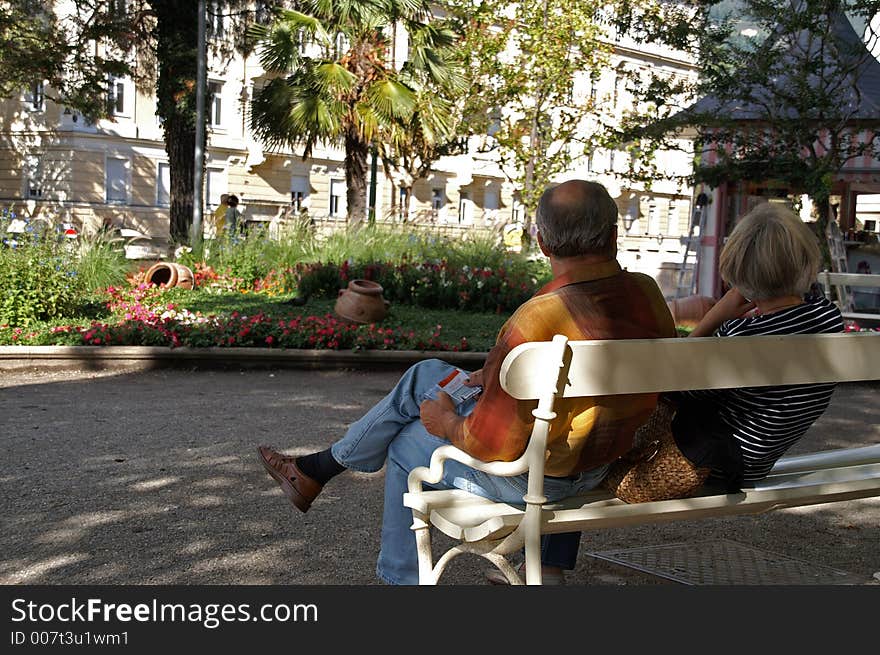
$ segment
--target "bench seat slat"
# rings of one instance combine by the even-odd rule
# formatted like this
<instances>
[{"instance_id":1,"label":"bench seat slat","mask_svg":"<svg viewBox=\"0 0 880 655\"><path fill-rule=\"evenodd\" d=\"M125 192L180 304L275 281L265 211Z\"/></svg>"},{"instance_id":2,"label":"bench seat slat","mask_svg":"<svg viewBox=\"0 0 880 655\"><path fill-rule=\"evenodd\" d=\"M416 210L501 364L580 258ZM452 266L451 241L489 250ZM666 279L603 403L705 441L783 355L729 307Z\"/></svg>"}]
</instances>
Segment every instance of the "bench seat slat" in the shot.
<instances>
[{"instance_id":1,"label":"bench seat slat","mask_svg":"<svg viewBox=\"0 0 880 655\"><path fill-rule=\"evenodd\" d=\"M633 504L627 504L602 491L592 492L544 506L542 533L563 532L649 523L743 514L756 514L787 506L797 506L876 496L880 491L880 461L874 463L812 471L773 475L762 481L760 487L743 489L741 493L704 495L692 498ZM450 537L470 542L490 538L500 538L513 530L522 518L523 510L513 506L486 500L464 492L451 494L443 491L428 491L418 495L418 505L431 519L432 524ZM411 506L415 499L408 493L407 505Z\"/></svg>"}]
</instances>

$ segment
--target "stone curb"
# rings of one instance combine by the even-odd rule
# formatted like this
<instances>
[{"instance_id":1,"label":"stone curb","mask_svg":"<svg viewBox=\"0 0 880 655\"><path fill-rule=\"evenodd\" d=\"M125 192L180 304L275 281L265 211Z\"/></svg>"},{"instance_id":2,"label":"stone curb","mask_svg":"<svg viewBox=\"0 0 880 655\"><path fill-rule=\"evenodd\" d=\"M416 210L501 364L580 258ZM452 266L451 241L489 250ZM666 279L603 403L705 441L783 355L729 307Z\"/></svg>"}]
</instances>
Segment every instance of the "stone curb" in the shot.
<instances>
[{"instance_id":1,"label":"stone curb","mask_svg":"<svg viewBox=\"0 0 880 655\"><path fill-rule=\"evenodd\" d=\"M372 350L358 351L312 350L233 347L225 348L211 347L207 348L130 346L0 346L0 371L36 369L71 370L104 370L118 368L146 370L160 368L186 368L209 369L248 368L343 369L368 370L402 370L419 361L436 357L468 370L474 370L483 366L487 352L395 351Z\"/></svg>"}]
</instances>

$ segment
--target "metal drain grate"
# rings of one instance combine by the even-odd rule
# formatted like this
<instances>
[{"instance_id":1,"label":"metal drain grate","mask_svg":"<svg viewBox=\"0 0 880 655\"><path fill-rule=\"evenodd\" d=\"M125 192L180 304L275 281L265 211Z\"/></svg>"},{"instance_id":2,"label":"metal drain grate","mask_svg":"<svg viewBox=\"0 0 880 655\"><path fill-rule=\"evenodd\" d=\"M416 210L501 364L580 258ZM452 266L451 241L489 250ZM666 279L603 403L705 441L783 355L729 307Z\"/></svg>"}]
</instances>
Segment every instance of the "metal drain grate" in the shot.
<instances>
[{"instance_id":1,"label":"metal drain grate","mask_svg":"<svg viewBox=\"0 0 880 655\"><path fill-rule=\"evenodd\" d=\"M865 581L847 572L795 559L787 556L761 550L727 540L709 542L670 544L612 551L588 553L590 556L688 585L796 585L861 584Z\"/></svg>"}]
</instances>

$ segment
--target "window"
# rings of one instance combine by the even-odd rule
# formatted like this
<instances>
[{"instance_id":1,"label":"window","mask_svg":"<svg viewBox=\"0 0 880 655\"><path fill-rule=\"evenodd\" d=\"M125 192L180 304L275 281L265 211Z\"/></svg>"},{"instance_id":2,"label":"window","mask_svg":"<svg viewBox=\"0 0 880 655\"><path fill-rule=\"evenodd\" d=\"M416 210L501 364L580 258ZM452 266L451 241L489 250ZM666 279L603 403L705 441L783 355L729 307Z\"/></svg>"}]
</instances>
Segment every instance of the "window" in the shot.
<instances>
[{"instance_id":1,"label":"window","mask_svg":"<svg viewBox=\"0 0 880 655\"><path fill-rule=\"evenodd\" d=\"M220 204L221 194L226 193L227 187L225 171L219 168L208 168L206 171L206 202L211 209L216 209Z\"/></svg>"},{"instance_id":2,"label":"window","mask_svg":"<svg viewBox=\"0 0 880 655\"><path fill-rule=\"evenodd\" d=\"M407 194L406 188L402 186L397 188L397 210L398 218L402 221L406 220L407 216L406 200ZM392 196L392 205L394 205L394 199Z\"/></svg>"},{"instance_id":3,"label":"window","mask_svg":"<svg viewBox=\"0 0 880 655\"><path fill-rule=\"evenodd\" d=\"M207 84L208 98L208 125L212 127L217 128L222 125L222 94L223 84L220 82L212 81Z\"/></svg>"},{"instance_id":4,"label":"window","mask_svg":"<svg viewBox=\"0 0 880 655\"><path fill-rule=\"evenodd\" d=\"M170 164L163 162L158 163L157 182L157 205L164 207L170 206L171 191L170 186Z\"/></svg>"},{"instance_id":5,"label":"window","mask_svg":"<svg viewBox=\"0 0 880 655\"><path fill-rule=\"evenodd\" d=\"M484 194L484 216L485 220L494 222L497 217L500 200L500 193L495 189L487 189Z\"/></svg>"},{"instance_id":6,"label":"window","mask_svg":"<svg viewBox=\"0 0 880 655\"><path fill-rule=\"evenodd\" d=\"M501 129L501 121L502 115L499 109L493 109L489 116L489 123L487 129L487 136L493 136L498 133Z\"/></svg>"},{"instance_id":7,"label":"window","mask_svg":"<svg viewBox=\"0 0 880 655\"><path fill-rule=\"evenodd\" d=\"M647 233L651 235L656 235L661 233L660 226L660 212L656 200L652 198L649 201L648 206L648 210Z\"/></svg>"},{"instance_id":8,"label":"window","mask_svg":"<svg viewBox=\"0 0 880 655\"><path fill-rule=\"evenodd\" d=\"M116 158L107 157L105 165L105 179L106 201L109 204L127 204L128 200L128 177L129 163L128 159Z\"/></svg>"},{"instance_id":9,"label":"window","mask_svg":"<svg viewBox=\"0 0 880 655\"><path fill-rule=\"evenodd\" d=\"M222 3L217 1L211 1L207 3L206 28L207 34L209 38L221 38L224 34L224 17L222 11Z\"/></svg>"},{"instance_id":10,"label":"window","mask_svg":"<svg viewBox=\"0 0 880 655\"><path fill-rule=\"evenodd\" d=\"M345 207L345 185L343 180L330 180L329 216L344 216L346 212Z\"/></svg>"},{"instance_id":11,"label":"window","mask_svg":"<svg viewBox=\"0 0 880 655\"><path fill-rule=\"evenodd\" d=\"M513 222L522 222L523 214L524 207L520 201L516 200L513 202L511 218Z\"/></svg>"},{"instance_id":12,"label":"window","mask_svg":"<svg viewBox=\"0 0 880 655\"><path fill-rule=\"evenodd\" d=\"M111 77L108 86L108 110L111 115L124 115L126 112L126 84L124 79Z\"/></svg>"},{"instance_id":13,"label":"window","mask_svg":"<svg viewBox=\"0 0 880 655\"><path fill-rule=\"evenodd\" d=\"M25 177L25 190L24 194L26 199L31 199L42 198L43 194L43 167L42 158L38 155L28 155L25 161L24 169Z\"/></svg>"},{"instance_id":14,"label":"window","mask_svg":"<svg viewBox=\"0 0 880 655\"><path fill-rule=\"evenodd\" d=\"M111 0L110 5L110 14L115 18L122 18L126 16L127 10L127 0Z\"/></svg>"},{"instance_id":15,"label":"window","mask_svg":"<svg viewBox=\"0 0 880 655\"><path fill-rule=\"evenodd\" d=\"M445 196L444 189L440 188L433 188L431 198L432 218L436 220L440 215L445 203Z\"/></svg>"},{"instance_id":16,"label":"window","mask_svg":"<svg viewBox=\"0 0 880 655\"><path fill-rule=\"evenodd\" d=\"M499 192L493 189L485 190L484 199L484 209L489 210L497 210L499 207Z\"/></svg>"},{"instance_id":17,"label":"window","mask_svg":"<svg viewBox=\"0 0 880 655\"><path fill-rule=\"evenodd\" d=\"M335 51L334 55L336 59L342 58L345 53L349 50L350 44L348 39L345 34L340 32L336 35L335 44Z\"/></svg>"},{"instance_id":18,"label":"window","mask_svg":"<svg viewBox=\"0 0 880 655\"><path fill-rule=\"evenodd\" d=\"M273 15L273 11L270 3L265 0L257 0L254 12L254 19L256 23L263 25L267 25L272 22Z\"/></svg>"},{"instance_id":19,"label":"window","mask_svg":"<svg viewBox=\"0 0 880 655\"><path fill-rule=\"evenodd\" d=\"M308 32L304 28L298 29L297 36L298 50L300 55L303 56L307 55L308 48L311 42Z\"/></svg>"},{"instance_id":20,"label":"window","mask_svg":"<svg viewBox=\"0 0 880 655\"><path fill-rule=\"evenodd\" d=\"M25 100L27 104L27 109L31 111L42 111L44 108L44 85L43 81L36 81L26 91L25 96Z\"/></svg>"},{"instance_id":21,"label":"window","mask_svg":"<svg viewBox=\"0 0 880 655\"><path fill-rule=\"evenodd\" d=\"M298 213L306 209L306 201L309 195L309 179L304 176L293 176L291 179L291 205Z\"/></svg>"},{"instance_id":22,"label":"window","mask_svg":"<svg viewBox=\"0 0 880 655\"><path fill-rule=\"evenodd\" d=\"M679 233L679 227L678 204L675 198L670 200L667 211L667 225L666 234L675 235Z\"/></svg>"},{"instance_id":23,"label":"window","mask_svg":"<svg viewBox=\"0 0 880 655\"><path fill-rule=\"evenodd\" d=\"M459 223L473 223L473 204L471 198L470 192L464 191L460 192L458 211L458 219Z\"/></svg>"}]
</instances>

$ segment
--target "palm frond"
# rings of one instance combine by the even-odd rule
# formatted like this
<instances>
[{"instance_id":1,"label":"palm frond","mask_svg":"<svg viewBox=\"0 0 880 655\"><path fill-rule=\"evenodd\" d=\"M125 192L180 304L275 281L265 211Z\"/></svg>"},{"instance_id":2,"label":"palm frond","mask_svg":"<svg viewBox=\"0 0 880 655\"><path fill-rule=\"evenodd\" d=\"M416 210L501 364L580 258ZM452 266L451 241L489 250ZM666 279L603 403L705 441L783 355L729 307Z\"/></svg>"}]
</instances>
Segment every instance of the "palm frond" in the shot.
<instances>
[{"instance_id":1,"label":"palm frond","mask_svg":"<svg viewBox=\"0 0 880 655\"><path fill-rule=\"evenodd\" d=\"M322 61L314 68L314 83L320 91L337 97L345 94L353 89L357 81L356 76L339 63L331 61Z\"/></svg>"},{"instance_id":2,"label":"palm frond","mask_svg":"<svg viewBox=\"0 0 880 655\"><path fill-rule=\"evenodd\" d=\"M339 105L332 101L312 95L305 95L297 98L289 110L290 123L294 130L301 134L310 133L318 140L329 140L337 137L341 132L341 115Z\"/></svg>"},{"instance_id":3,"label":"palm frond","mask_svg":"<svg viewBox=\"0 0 880 655\"><path fill-rule=\"evenodd\" d=\"M375 110L368 102L359 102L354 109L354 114L356 121L357 130L364 142L371 142L381 130L380 119Z\"/></svg>"},{"instance_id":4,"label":"palm frond","mask_svg":"<svg viewBox=\"0 0 880 655\"><path fill-rule=\"evenodd\" d=\"M312 16L294 10L285 10L281 12L280 18L269 26L253 25L249 32L258 39L261 48L260 63L267 72L280 73L294 71L302 62L301 50L301 40L308 37L325 44L329 44L331 40L320 20Z\"/></svg>"},{"instance_id":5,"label":"palm frond","mask_svg":"<svg viewBox=\"0 0 880 655\"><path fill-rule=\"evenodd\" d=\"M367 90L367 100L383 121L390 122L396 119L408 120L415 110L417 101L415 93L408 87L400 82L393 79L388 78L371 85Z\"/></svg>"}]
</instances>

